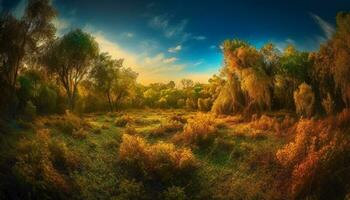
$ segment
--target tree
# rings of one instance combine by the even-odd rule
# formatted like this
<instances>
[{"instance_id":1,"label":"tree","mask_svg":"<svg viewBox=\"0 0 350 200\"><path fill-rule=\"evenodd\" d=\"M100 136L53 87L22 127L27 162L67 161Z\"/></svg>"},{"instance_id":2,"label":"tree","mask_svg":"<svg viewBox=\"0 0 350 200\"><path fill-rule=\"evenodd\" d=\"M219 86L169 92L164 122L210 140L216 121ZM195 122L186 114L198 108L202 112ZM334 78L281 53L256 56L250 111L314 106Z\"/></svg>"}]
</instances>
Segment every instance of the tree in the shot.
<instances>
[{"instance_id":1,"label":"tree","mask_svg":"<svg viewBox=\"0 0 350 200\"><path fill-rule=\"evenodd\" d=\"M117 109L118 109L119 105L120 105L121 101L128 97L132 98L133 95L135 95L136 88L137 84L136 85L136 80L138 76L138 73L134 72L131 68L122 68L119 73L117 79L112 87L112 90L114 98L114 103Z\"/></svg>"},{"instance_id":2,"label":"tree","mask_svg":"<svg viewBox=\"0 0 350 200\"><path fill-rule=\"evenodd\" d=\"M92 65L94 60L98 55L98 45L94 39L91 35L84 32L78 29L68 33L61 38L55 41L46 54L43 60L49 71L56 75L58 79L61 83L65 89L68 98L68 102L70 109L74 109L77 92L78 85L88 72Z\"/></svg>"},{"instance_id":3,"label":"tree","mask_svg":"<svg viewBox=\"0 0 350 200\"><path fill-rule=\"evenodd\" d=\"M29 60L33 58L36 52L40 50L44 45L54 37L55 29L52 23L52 19L57 15L49 0L29 0L23 16L20 20L17 19L11 15L7 14L0 16L0 74L1 90L4 91L5 95L4 101L11 102L15 102L15 89L18 73L22 66L25 59ZM7 102L0 102L1 105L6 106ZM7 106L13 109L15 105Z\"/></svg>"},{"instance_id":4,"label":"tree","mask_svg":"<svg viewBox=\"0 0 350 200\"><path fill-rule=\"evenodd\" d=\"M112 93L113 84L117 81L119 71L123 64L123 60L122 59L118 60L112 59L111 56L106 53L103 53L99 55L99 56L96 60L93 68L90 73L90 77L93 79L95 88L98 90L96 91L101 91L107 98L109 106L112 112L114 108L113 104Z\"/></svg>"},{"instance_id":5,"label":"tree","mask_svg":"<svg viewBox=\"0 0 350 200\"><path fill-rule=\"evenodd\" d=\"M194 86L194 82L190 79L183 79L181 80L181 84L183 88L183 89L187 89L193 87Z\"/></svg>"}]
</instances>

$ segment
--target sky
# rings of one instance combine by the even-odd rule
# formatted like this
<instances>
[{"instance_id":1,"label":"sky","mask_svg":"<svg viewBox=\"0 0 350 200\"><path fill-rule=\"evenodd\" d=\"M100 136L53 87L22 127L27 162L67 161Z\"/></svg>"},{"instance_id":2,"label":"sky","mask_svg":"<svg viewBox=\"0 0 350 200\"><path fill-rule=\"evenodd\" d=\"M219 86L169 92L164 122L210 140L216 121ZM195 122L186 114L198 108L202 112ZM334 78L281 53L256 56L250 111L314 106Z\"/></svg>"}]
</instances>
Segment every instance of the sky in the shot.
<instances>
[{"instance_id":1,"label":"sky","mask_svg":"<svg viewBox=\"0 0 350 200\"><path fill-rule=\"evenodd\" d=\"M246 0L238 1L210 0L123 0L53 0L52 2L58 11L58 16L54 23L57 29L57 36L61 36L71 30L80 28L94 36L100 47L100 51L110 53L113 58L124 58L124 64L139 73L138 81L145 84L156 82L167 82L171 80L178 81L184 78L189 78L197 82L206 82L213 74L218 73L223 63L223 59L219 45L226 39L242 39L259 48L266 43L273 42L281 51L289 44L295 45L298 49L306 51L316 51L322 43L333 35L335 28L335 16L338 11L350 11L350 0L335 0L331 1L303 0L286 1L276 0ZM19 18L23 13L27 0L0 0L0 10L9 11Z\"/></svg>"}]
</instances>

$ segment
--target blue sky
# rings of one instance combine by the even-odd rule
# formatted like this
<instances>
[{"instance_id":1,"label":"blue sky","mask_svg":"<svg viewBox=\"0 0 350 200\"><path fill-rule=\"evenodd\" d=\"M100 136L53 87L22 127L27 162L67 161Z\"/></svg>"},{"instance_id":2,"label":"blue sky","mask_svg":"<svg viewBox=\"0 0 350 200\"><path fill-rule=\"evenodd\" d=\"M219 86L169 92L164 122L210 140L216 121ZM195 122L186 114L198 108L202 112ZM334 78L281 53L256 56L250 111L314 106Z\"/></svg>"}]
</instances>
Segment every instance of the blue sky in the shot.
<instances>
[{"instance_id":1,"label":"blue sky","mask_svg":"<svg viewBox=\"0 0 350 200\"><path fill-rule=\"evenodd\" d=\"M324 42L334 31L336 12L341 11L349 11L350 1L343 0L323 1L265 1L261 0L229 1L218 0L212 1L157 0L153 1L137 0L100 0L96 1L82 0L54 0L53 3L60 14L55 21L59 36L75 28L81 28L95 36L100 45L101 51L108 51L114 58L125 58L125 64L139 73L139 81L143 83L158 82L177 81L182 78L190 78L196 81L205 82L213 74L218 72L222 64L222 56L220 50L220 45L223 40L230 38L238 38L246 40L258 48L268 42L274 42L281 50L289 43L296 45L299 49L311 51L318 49L320 43ZM8 10L20 17L27 0L0 0L0 9Z\"/></svg>"}]
</instances>

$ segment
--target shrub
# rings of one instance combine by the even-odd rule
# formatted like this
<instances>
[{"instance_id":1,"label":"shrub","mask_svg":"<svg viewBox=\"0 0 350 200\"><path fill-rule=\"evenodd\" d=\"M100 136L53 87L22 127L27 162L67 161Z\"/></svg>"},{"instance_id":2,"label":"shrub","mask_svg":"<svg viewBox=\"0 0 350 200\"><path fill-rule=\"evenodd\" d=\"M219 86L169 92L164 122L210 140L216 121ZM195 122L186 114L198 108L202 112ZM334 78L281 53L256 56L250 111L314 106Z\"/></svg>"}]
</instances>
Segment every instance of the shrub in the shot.
<instances>
[{"instance_id":1,"label":"shrub","mask_svg":"<svg viewBox=\"0 0 350 200\"><path fill-rule=\"evenodd\" d=\"M177 100L177 107L179 108L181 108L185 107L185 100L184 99L181 99Z\"/></svg>"},{"instance_id":2,"label":"shrub","mask_svg":"<svg viewBox=\"0 0 350 200\"><path fill-rule=\"evenodd\" d=\"M131 117L127 115L122 115L124 116L118 117L115 121L115 125L118 127L125 127L127 124L132 122L132 118Z\"/></svg>"},{"instance_id":3,"label":"shrub","mask_svg":"<svg viewBox=\"0 0 350 200\"><path fill-rule=\"evenodd\" d=\"M72 136L77 139L85 139L87 137L88 133L87 131L82 128L81 128L77 130L75 130L73 131Z\"/></svg>"},{"instance_id":4,"label":"shrub","mask_svg":"<svg viewBox=\"0 0 350 200\"><path fill-rule=\"evenodd\" d=\"M313 92L311 87L305 83L302 83L296 91L294 91L294 100L297 114L307 117L311 117L311 116L313 113L315 100L315 96Z\"/></svg>"},{"instance_id":5,"label":"shrub","mask_svg":"<svg viewBox=\"0 0 350 200\"><path fill-rule=\"evenodd\" d=\"M137 182L134 180L129 180L125 179L120 182L119 185L118 191L119 195L115 198L113 199L120 200L128 200L128 199L132 200L141 199L139 200L145 199L145 190L142 182Z\"/></svg>"},{"instance_id":6,"label":"shrub","mask_svg":"<svg viewBox=\"0 0 350 200\"><path fill-rule=\"evenodd\" d=\"M326 99L325 97L322 101L322 105L327 115L329 115L333 114L335 105L333 100L330 94L328 92Z\"/></svg>"},{"instance_id":7,"label":"shrub","mask_svg":"<svg viewBox=\"0 0 350 200\"><path fill-rule=\"evenodd\" d=\"M337 116L321 120L302 120L296 124L295 133L295 139L284 147L276 152L277 161L285 168L285 173L282 177L286 177L290 193L289 197L295 199L303 199L312 196L317 199L343 199L347 192L345 188L350 184L350 174L348 170L344 170L344 166L350 165L350 140L349 136L343 133L349 128L350 113L346 110ZM337 176L334 176L334 172L337 172ZM345 121L347 125L343 126Z\"/></svg>"},{"instance_id":8,"label":"shrub","mask_svg":"<svg viewBox=\"0 0 350 200\"><path fill-rule=\"evenodd\" d=\"M122 140L119 151L119 160L124 167L135 178L148 179L160 181L163 183L169 183L172 179L177 181L183 178L183 181L190 176L197 169L197 162L190 149L177 149L172 143L157 143L152 145L145 142L145 140L137 136L133 136L124 134Z\"/></svg>"},{"instance_id":9,"label":"shrub","mask_svg":"<svg viewBox=\"0 0 350 200\"><path fill-rule=\"evenodd\" d=\"M187 199L186 195L184 191L184 188L175 186L174 186L167 188L163 193L163 199L166 200L183 200Z\"/></svg>"},{"instance_id":10,"label":"shrub","mask_svg":"<svg viewBox=\"0 0 350 200\"><path fill-rule=\"evenodd\" d=\"M270 130L279 131L279 125L278 121L274 118L264 115L262 115L259 119L252 121L250 125L252 126L250 127L261 130L266 130L264 131Z\"/></svg>"},{"instance_id":11,"label":"shrub","mask_svg":"<svg viewBox=\"0 0 350 200\"><path fill-rule=\"evenodd\" d=\"M156 136L160 136L165 134L166 133L171 133L175 132L180 131L183 129L183 124L181 122L173 120L168 120L168 121L161 123L159 126L152 130L150 134Z\"/></svg>"},{"instance_id":12,"label":"shrub","mask_svg":"<svg viewBox=\"0 0 350 200\"><path fill-rule=\"evenodd\" d=\"M216 124L212 115L208 114L198 114L198 115L193 118L194 119L189 119L187 124L184 127L184 131L179 135L179 139L184 141L185 143L189 144L204 145L214 141L213 140L217 134L217 129Z\"/></svg>"},{"instance_id":13,"label":"shrub","mask_svg":"<svg viewBox=\"0 0 350 200\"><path fill-rule=\"evenodd\" d=\"M41 113L45 113L46 114L55 112L57 103L57 95L56 91L52 89L47 86L42 86L40 89L37 102L38 108Z\"/></svg>"},{"instance_id":14,"label":"shrub","mask_svg":"<svg viewBox=\"0 0 350 200\"><path fill-rule=\"evenodd\" d=\"M37 112L36 106L30 101L27 101L24 109L24 115L27 119L31 120L36 116Z\"/></svg>"},{"instance_id":15,"label":"shrub","mask_svg":"<svg viewBox=\"0 0 350 200\"><path fill-rule=\"evenodd\" d=\"M196 109L196 104L194 100L190 98L187 98L185 103L186 105L185 104L186 109L192 110Z\"/></svg>"},{"instance_id":16,"label":"shrub","mask_svg":"<svg viewBox=\"0 0 350 200\"><path fill-rule=\"evenodd\" d=\"M198 109L201 111L209 111L211 108L211 99L209 98L204 99L200 98L198 100Z\"/></svg>"},{"instance_id":17,"label":"shrub","mask_svg":"<svg viewBox=\"0 0 350 200\"><path fill-rule=\"evenodd\" d=\"M53 118L48 118L46 124L51 125L55 127L59 130L66 134L80 137L78 136L87 135L86 130L89 130L91 127L89 123L66 110L66 114L62 116L56 116Z\"/></svg>"},{"instance_id":18,"label":"shrub","mask_svg":"<svg viewBox=\"0 0 350 200\"><path fill-rule=\"evenodd\" d=\"M64 142L51 141L49 130L45 129L41 129L37 131L36 136L32 139L25 138L19 141L18 146L17 161L14 167L14 171L18 178L19 182L27 186L32 193L32 197L42 198L49 194L63 198L62 196L70 195L75 189L74 187L75 183L68 178L68 174L74 170L77 170L80 166L78 158L76 155L69 151Z\"/></svg>"},{"instance_id":19,"label":"shrub","mask_svg":"<svg viewBox=\"0 0 350 200\"><path fill-rule=\"evenodd\" d=\"M127 125L124 131L124 133L130 135L134 135L138 134L137 129L136 131L135 127L128 125Z\"/></svg>"}]
</instances>

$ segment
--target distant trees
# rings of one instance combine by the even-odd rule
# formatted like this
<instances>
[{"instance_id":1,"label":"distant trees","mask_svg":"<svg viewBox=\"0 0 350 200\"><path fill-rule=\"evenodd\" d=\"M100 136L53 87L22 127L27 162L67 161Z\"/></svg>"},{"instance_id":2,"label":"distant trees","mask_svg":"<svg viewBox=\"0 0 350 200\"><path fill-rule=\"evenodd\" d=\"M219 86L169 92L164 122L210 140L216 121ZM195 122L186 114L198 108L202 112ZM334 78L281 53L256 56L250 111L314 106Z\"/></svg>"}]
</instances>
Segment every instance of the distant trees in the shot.
<instances>
[{"instance_id":1,"label":"distant trees","mask_svg":"<svg viewBox=\"0 0 350 200\"><path fill-rule=\"evenodd\" d=\"M98 55L98 45L92 36L78 29L68 33L61 38L57 40L52 44L47 52L44 57L44 64L48 69L51 73L55 74L65 90L68 98L68 102L70 109L74 109L77 93L78 85L85 77L92 65L94 60Z\"/></svg>"}]
</instances>

